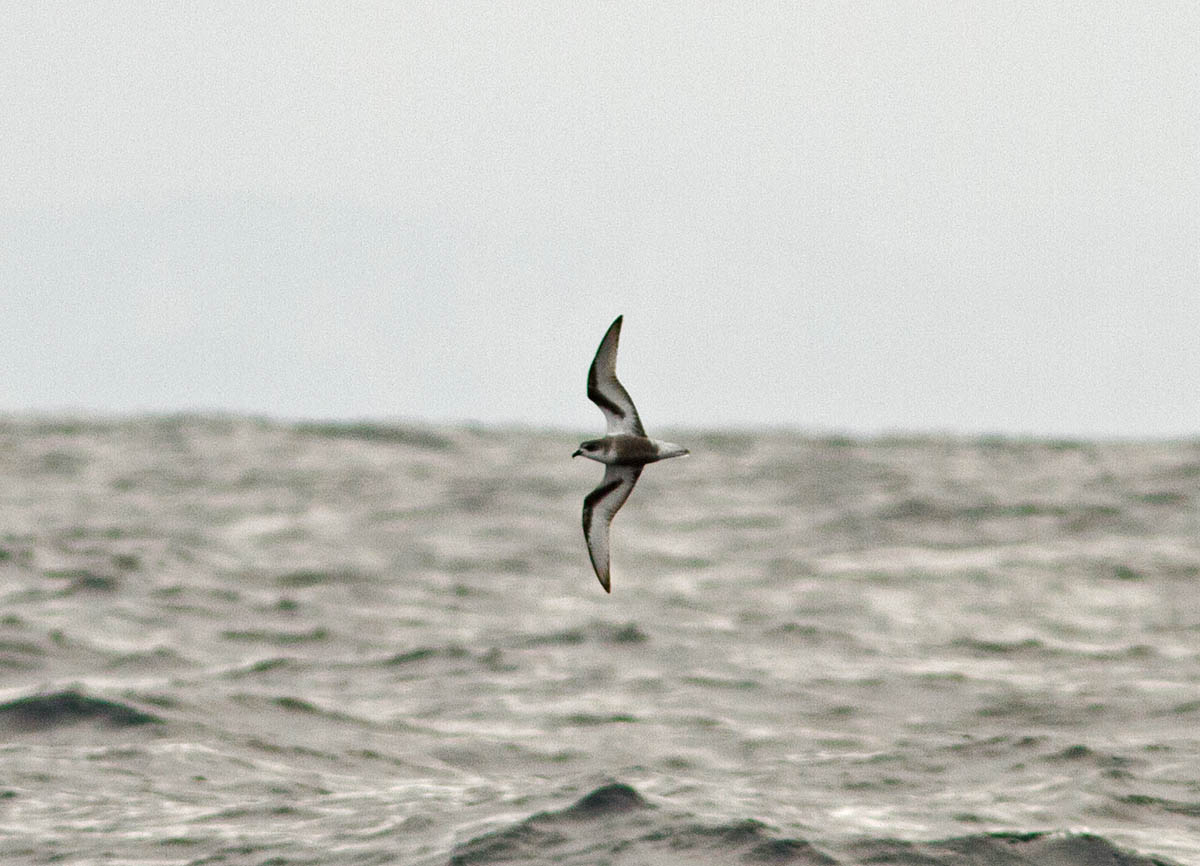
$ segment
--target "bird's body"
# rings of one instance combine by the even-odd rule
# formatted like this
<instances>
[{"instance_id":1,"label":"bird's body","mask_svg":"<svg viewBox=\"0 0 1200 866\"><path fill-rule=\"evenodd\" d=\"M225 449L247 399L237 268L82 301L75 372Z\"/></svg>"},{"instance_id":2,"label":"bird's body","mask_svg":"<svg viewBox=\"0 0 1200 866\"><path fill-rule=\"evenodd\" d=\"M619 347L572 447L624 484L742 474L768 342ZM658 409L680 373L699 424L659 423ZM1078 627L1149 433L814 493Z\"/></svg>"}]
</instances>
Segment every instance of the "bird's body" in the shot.
<instances>
[{"instance_id":1,"label":"bird's body","mask_svg":"<svg viewBox=\"0 0 1200 866\"><path fill-rule=\"evenodd\" d=\"M584 456L605 464L607 469L600 485L585 497L582 514L582 524L591 560L598 579L607 592L611 592L609 560L609 530L612 518L628 498L645 464L688 454L688 450L672 443L651 439L646 435L634 404L614 373L622 316L617 316L601 342L588 373L588 396L605 414L608 434L603 438L583 442L573 456Z\"/></svg>"},{"instance_id":2,"label":"bird's body","mask_svg":"<svg viewBox=\"0 0 1200 866\"><path fill-rule=\"evenodd\" d=\"M585 456L608 465L643 465L672 457L686 455L688 451L675 444L640 436L628 434L617 434L580 444L580 456ZM589 452L584 446L593 446Z\"/></svg>"}]
</instances>

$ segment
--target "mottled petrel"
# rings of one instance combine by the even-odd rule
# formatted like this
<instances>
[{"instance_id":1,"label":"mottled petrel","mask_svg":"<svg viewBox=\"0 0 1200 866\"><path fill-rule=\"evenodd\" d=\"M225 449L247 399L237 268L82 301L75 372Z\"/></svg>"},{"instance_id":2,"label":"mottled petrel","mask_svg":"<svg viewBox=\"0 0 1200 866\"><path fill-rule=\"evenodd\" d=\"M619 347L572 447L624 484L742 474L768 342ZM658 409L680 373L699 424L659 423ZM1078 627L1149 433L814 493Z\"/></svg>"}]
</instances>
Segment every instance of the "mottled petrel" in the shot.
<instances>
[{"instance_id":1,"label":"mottled petrel","mask_svg":"<svg viewBox=\"0 0 1200 866\"><path fill-rule=\"evenodd\" d=\"M606 464L605 474L599 486L585 497L582 512L582 525L589 553L596 575L606 592L610 592L609 538L611 521L631 493L645 464L688 454L688 450L676 444L652 439L647 436L631 398L616 376L615 367L622 316L618 316L612 323L601 342L588 373L587 395L604 413L607 424L606 435L600 439L584 441L572 456L583 456Z\"/></svg>"}]
</instances>

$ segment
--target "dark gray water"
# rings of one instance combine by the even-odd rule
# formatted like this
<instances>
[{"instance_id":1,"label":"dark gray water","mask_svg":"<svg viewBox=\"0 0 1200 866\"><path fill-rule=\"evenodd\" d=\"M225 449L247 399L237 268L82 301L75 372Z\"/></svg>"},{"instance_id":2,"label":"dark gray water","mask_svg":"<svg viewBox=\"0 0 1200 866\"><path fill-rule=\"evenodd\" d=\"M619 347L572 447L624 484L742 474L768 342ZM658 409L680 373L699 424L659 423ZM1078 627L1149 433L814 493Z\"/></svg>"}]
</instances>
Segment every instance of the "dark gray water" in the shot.
<instances>
[{"instance_id":1,"label":"dark gray water","mask_svg":"<svg viewBox=\"0 0 1200 866\"><path fill-rule=\"evenodd\" d=\"M1200 864L1200 442L1132 444L939 439L871 439L672 433L694 456L649 467L615 525L613 594L607 597L591 574L579 527L579 507L602 467L568 457L578 442L570 434L364 425L294 425L206 418L79 422L9 419L0 423L0 731L0 863L271 864L730 864Z\"/></svg>"}]
</instances>

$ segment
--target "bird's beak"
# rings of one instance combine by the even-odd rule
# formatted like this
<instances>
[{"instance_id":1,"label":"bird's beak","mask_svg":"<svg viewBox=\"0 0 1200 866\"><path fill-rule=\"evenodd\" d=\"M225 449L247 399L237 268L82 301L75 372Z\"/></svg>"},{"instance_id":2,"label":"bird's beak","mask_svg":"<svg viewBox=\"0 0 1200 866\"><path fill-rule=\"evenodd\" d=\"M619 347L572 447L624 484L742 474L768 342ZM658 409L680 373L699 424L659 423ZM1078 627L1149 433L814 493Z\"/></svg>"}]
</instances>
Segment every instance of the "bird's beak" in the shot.
<instances>
[{"instance_id":1,"label":"bird's beak","mask_svg":"<svg viewBox=\"0 0 1200 866\"><path fill-rule=\"evenodd\" d=\"M572 458L579 456L583 453L581 449L577 449L571 456L572 456Z\"/></svg>"}]
</instances>

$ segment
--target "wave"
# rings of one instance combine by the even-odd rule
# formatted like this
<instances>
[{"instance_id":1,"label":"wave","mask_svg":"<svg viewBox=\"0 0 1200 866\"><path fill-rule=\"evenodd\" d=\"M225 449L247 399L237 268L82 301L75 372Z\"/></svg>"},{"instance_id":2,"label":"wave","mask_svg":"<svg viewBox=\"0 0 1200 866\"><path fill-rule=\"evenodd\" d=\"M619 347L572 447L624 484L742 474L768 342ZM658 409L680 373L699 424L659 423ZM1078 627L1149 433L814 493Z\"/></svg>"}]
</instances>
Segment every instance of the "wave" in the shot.
<instances>
[{"instance_id":1,"label":"wave","mask_svg":"<svg viewBox=\"0 0 1200 866\"><path fill-rule=\"evenodd\" d=\"M43 731L84 722L94 722L115 728L123 728L149 724L163 724L165 720L131 705L86 695L73 689L23 697L0 704L0 724L11 729L26 731Z\"/></svg>"},{"instance_id":2,"label":"wave","mask_svg":"<svg viewBox=\"0 0 1200 866\"><path fill-rule=\"evenodd\" d=\"M1119 847L1103 837L1085 833L1063 833L1037 831L1022 833L1004 832L975 834L930 842L916 843L891 840L867 841L854 846L851 860L837 862L854 863L916 863L934 866L1065 866L1179 866L1172 861L1158 857L1149 857Z\"/></svg>"},{"instance_id":3,"label":"wave","mask_svg":"<svg viewBox=\"0 0 1200 866\"><path fill-rule=\"evenodd\" d=\"M621 624L597 621L593 621L583 626L529 636L524 642L524 646L531 647L560 645L567 646L592 642L604 644L640 644L648 641L649 637L638 624L631 622Z\"/></svg>"},{"instance_id":4,"label":"wave","mask_svg":"<svg viewBox=\"0 0 1200 866\"><path fill-rule=\"evenodd\" d=\"M454 447L452 440L425 427L373 422L312 421L294 423L291 428L296 434L327 438L341 438L403 445L433 451L451 451Z\"/></svg>"},{"instance_id":5,"label":"wave","mask_svg":"<svg viewBox=\"0 0 1200 866\"><path fill-rule=\"evenodd\" d=\"M45 576L52 579L69 581L67 585L60 592L60 596L68 596L80 593L109 593L116 592L121 584L118 578L109 574L100 573L86 568L71 569L51 570L46 572Z\"/></svg>"},{"instance_id":6,"label":"wave","mask_svg":"<svg viewBox=\"0 0 1200 866\"><path fill-rule=\"evenodd\" d=\"M824 850L804 839L773 835L763 823L750 818L726 823L702 823L651 804L630 785L614 781L597 788L564 809L537 813L508 827L483 834L453 849L448 866L488 866L505 863L583 865L602 863L621 866L653 862L657 866L724 866L735 862L803 866L857 866L861 864L900 863L930 866L1063 866L1178 866L1167 859L1147 857L1121 848L1102 837L1090 834L1045 832L1009 833L983 833L926 842L913 842L894 839L867 839L849 843L843 852Z\"/></svg>"},{"instance_id":7,"label":"wave","mask_svg":"<svg viewBox=\"0 0 1200 866\"><path fill-rule=\"evenodd\" d=\"M221 638L229 641L253 643L261 643L278 646L282 646L325 641L331 636L329 630L323 626L315 626L310 629L295 631L260 629L225 630L221 632Z\"/></svg>"}]
</instances>

